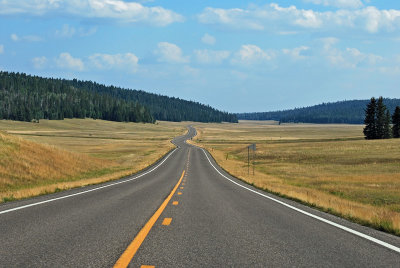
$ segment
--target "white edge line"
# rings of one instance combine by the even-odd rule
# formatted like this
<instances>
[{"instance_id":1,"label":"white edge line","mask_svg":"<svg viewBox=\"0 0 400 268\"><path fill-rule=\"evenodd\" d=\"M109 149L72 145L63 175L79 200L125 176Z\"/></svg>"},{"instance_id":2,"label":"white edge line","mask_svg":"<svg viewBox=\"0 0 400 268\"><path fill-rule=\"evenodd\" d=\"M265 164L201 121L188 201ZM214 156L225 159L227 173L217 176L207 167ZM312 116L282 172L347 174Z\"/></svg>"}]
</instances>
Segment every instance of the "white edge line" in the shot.
<instances>
[{"instance_id":1,"label":"white edge line","mask_svg":"<svg viewBox=\"0 0 400 268\"><path fill-rule=\"evenodd\" d=\"M109 187L128 182L135 180L150 173L162 165L177 149L176 147L172 152L171 152L156 166L150 170L143 173L132 178L113 183L103 186L84 191L60 197L47 200L22 206L2 211L0 211L0 215L3 214L15 211L26 208L43 204L63 199L75 196L80 195L94 191Z\"/></svg>"},{"instance_id":2,"label":"white edge line","mask_svg":"<svg viewBox=\"0 0 400 268\"><path fill-rule=\"evenodd\" d=\"M212 167L223 177L233 183L247 190L266 198L285 206L298 212L313 218L328 224L358 236L368 240L399 253L400 253L400 248L370 236L341 225L331 221L315 215L285 203L281 201L266 195L244 186L234 181L223 174L213 165L204 149L200 148L203 151Z\"/></svg>"}]
</instances>

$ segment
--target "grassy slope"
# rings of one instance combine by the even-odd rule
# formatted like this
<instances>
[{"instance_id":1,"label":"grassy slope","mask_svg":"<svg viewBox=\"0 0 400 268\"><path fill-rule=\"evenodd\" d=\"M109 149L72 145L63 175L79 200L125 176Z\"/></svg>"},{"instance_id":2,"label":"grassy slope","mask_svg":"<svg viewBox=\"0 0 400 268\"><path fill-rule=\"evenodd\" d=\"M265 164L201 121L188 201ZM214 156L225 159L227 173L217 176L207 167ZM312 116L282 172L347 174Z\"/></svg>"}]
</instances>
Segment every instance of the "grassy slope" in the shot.
<instances>
[{"instance_id":1,"label":"grassy slope","mask_svg":"<svg viewBox=\"0 0 400 268\"><path fill-rule=\"evenodd\" d=\"M307 124L269 125L259 122L246 122L238 125L204 125L198 124L199 135L196 139L197 143L207 148L213 155L220 165L234 175L261 188L282 194L322 208L328 211L395 233L400 234L400 153L399 149L400 140L365 141L362 136L362 126L346 125L311 125ZM247 146L251 143L257 143L255 176L247 174Z\"/></svg>"},{"instance_id":2,"label":"grassy slope","mask_svg":"<svg viewBox=\"0 0 400 268\"><path fill-rule=\"evenodd\" d=\"M149 124L119 123L88 119L68 119L61 121L53 121L41 120L39 124L1 120L0 125L1 132L0 147L0 202L12 199L32 196L64 189L97 183L122 177L138 171L154 162L175 146L170 143L171 138L183 134L186 129L180 124L161 122L157 125Z\"/></svg>"}]
</instances>

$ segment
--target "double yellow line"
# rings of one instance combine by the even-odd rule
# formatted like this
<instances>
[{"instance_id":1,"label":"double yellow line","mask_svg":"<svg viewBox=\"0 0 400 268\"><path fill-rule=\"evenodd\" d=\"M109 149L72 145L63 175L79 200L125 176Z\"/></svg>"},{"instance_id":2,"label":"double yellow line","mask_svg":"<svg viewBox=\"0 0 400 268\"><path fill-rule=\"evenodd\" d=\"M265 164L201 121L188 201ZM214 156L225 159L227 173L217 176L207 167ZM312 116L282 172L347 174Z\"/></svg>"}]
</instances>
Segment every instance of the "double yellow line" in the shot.
<instances>
[{"instance_id":1,"label":"double yellow line","mask_svg":"<svg viewBox=\"0 0 400 268\"><path fill-rule=\"evenodd\" d=\"M162 213L175 193L181 182L184 176L185 172L184 170L178 182L173 189L169 195L154 214L140 231L125 251L118 260L114 266L114 268L126 268L129 264L133 258L139 248L147 236L151 229Z\"/></svg>"}]
</instances>

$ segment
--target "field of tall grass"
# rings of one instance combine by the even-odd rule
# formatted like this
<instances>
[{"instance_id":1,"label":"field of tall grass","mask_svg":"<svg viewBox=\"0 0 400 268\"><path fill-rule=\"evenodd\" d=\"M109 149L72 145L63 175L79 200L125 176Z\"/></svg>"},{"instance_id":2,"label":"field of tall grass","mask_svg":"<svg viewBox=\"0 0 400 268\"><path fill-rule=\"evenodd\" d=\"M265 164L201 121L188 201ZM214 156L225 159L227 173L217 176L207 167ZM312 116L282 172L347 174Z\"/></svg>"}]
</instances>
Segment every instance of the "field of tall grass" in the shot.
<instances>
[{"instance_id":1,"label":"field of tall grass","mask_svg":"<svg viewBox=\"0 0 400 268\"><path fill-rule=\"evenodd\" d=\"M206 148L223 168L235 176L262 189L295 199L329 212L372 227L400 235L400 140L396 139L386 140L364 140L362 133L363 126L357 125L324 125L302 124L287 124L279 125L273 122L259 122L243 121L238 124L195 124L199 135L193 140L196 144ZM247 146L256 142L257 149L248 173L248 155ZM254 163L255 175L251 172Z\"/></svg>"},{"instance_id":2,"label":"field of tall grass","mask_svg":"<svg viewBox=\"0 0 400 268\"><path fill-rule=\"evenodd\" d=\"M141 170L152 164L174 147L170 142L171 139L184 133L187 129L180 123L159 122L154 124L121 123L89 119L67 119L60 121L42 120L38 123L34 123L0 120L0 202L28 197L116 179L126 176Z\"/></svg>"}]
</instances>

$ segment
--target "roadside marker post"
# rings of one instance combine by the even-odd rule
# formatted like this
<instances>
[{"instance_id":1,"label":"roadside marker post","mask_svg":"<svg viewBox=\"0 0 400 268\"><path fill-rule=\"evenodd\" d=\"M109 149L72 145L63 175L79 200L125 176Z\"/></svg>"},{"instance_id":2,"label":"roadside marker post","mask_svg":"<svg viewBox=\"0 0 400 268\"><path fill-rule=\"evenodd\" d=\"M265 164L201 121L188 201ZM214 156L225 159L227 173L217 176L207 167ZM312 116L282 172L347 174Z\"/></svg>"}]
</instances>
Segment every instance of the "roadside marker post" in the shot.
<instances>
[{"instance_id":1,"label":"roadside marker post","mask_svg":"<svg viewBox=\"0 0 400 268\"><path fill-rule=\"evenodd\" d=\"M256 144L252 144L247 147L248 151L248 174L249 176L250 160L250 150L252 150L253 154L253 159L252 157L253 161L252 163L253 165L253 176L254 174L254 161L256 148Z\"/></svg>"}]
</instances>

